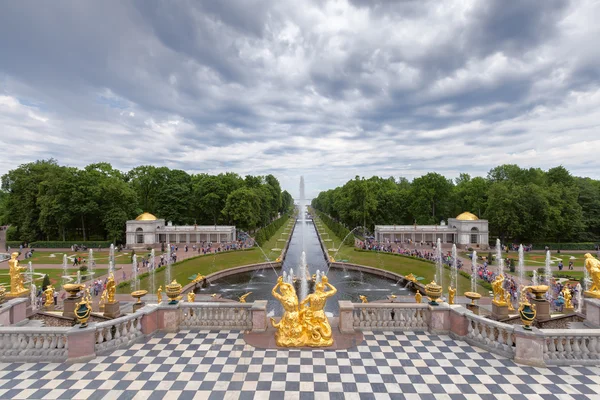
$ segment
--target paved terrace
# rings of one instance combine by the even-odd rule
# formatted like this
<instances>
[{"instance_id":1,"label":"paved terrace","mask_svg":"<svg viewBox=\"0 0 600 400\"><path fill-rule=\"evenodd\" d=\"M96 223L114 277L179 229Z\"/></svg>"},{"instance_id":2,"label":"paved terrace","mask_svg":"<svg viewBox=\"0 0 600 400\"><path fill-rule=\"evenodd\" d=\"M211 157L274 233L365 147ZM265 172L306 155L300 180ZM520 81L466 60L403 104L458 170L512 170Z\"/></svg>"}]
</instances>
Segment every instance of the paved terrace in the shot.
<instances>
[{"instance_id":1,"label":"paved terrace","mask_svg":"<svg viewBox=\"0 0 600 400\"><path fill-rule=\"evenodd\" d=\"M600 398L600 367L568 367L538 368L519 366L510 360L443 335L424 333L365 332L365 341L358 346L345 350L261 350L245 344L240 331L195 331L183 330L177 333L159 333L125 350L118 350L85 363L0 363L0 398L5 399L250 399L440 399L465 400L469 399L580 400Z\"/></svg>"}]
</instances>

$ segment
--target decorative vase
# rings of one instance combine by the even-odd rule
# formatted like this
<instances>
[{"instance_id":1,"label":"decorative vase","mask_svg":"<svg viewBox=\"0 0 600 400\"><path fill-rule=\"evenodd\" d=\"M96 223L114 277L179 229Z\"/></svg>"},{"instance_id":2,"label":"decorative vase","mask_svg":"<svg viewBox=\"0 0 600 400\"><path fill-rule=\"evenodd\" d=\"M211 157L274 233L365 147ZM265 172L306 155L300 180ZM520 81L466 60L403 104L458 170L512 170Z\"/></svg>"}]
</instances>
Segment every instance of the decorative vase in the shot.
<instances>
[{"instance_id":1,"label":"decorative vase","mask_svg":"<svg viewBox=\"0 0 600 400\"><path fill-rule=\"evenodd\" d=\"M437 306L438 304L437 299L439 299L442 295L442 287L439 285L434 281L432 281L432 282L425 286L425 291L430 301L429 304L433 306Z\"/></svg>"},{"instance_id":2,"label":"decorative vase","mask_svg":"<svg viewBox=\"0 0 600 400\"><path fill-rule=\"evenodd\" d=\"M79 303L78 303L76 307L74 312L80 324L80 328L84 328L87 327L87 323L90 316L92 310L89 304L86 300L83 301Z\"/></svg>"},{"instance_id":3,"label":"decorative vase","mask_svg":"<svg viewBox=\"0 0 600 400\"><path fill-rule=\"evenodd\" d=\"M76 298L78 293L82 290L82 285L80 284L66 284L62 287L68 294L69 292L69 298L72 299Z\"/></svg>"},{"instance_id":4,"label":"decorative vase","mask_svg":"<svg viewBox=\"0 0 600 400\"><path fill-rule=\"evenodd\" d=\"M181 293L182 287L176 280L172 280L171 284L165 286L166 292L167 295L170 300L168 304L176 304L178 303L178 299Z\"/></svg>"},{"instance_id":5,"label":"decorative vase","mask_svg":"<svg viewBox=\"0 0 600 400\"><path fill-rule=\"evenodd\" d=\"M538 300L544 300L546 292L549 290L549 286L545 285L539 285L535 286L531 286L529 287L531 292L535 295L535 299Z\"/></svg>"},{"instance_id":6,"label":"decorative vase","mask_svg":"<svg viewBox=\"0 0 600 400\"><path fill-rule=\"evenodd\" d=\"M137 298L137 302L135 303L140 304L141 302L141 297L145 296L148 293L147 290L138 290L131 293L131 295L132 297Z\"/></svg>"},{"instance_id":7,"label":"decorative vase","mask_svg":"<svg viewBox=\"0 0 600 400\"><path fill-rule=\"evenodd\" d=\"M536 316L537 312L536 313L535 305L530 304L529 302L521 303L521 304L518 310L519 315L523 323L523 327L527 330L531 330L531 325Z\"/></svg>"},{"instance_id":8,"label":"decorative vase","mask_svg":"<svg viewBox=\"0 0 600 400\"><path fill-rule=\"evenodd\" d=\"M466 292L464 293L465 297L466 297L471 300L471 305L475 305L475 300L479 300L481 298L481 294L480 294L476 292Z\"/></svg>"}]
</instances>

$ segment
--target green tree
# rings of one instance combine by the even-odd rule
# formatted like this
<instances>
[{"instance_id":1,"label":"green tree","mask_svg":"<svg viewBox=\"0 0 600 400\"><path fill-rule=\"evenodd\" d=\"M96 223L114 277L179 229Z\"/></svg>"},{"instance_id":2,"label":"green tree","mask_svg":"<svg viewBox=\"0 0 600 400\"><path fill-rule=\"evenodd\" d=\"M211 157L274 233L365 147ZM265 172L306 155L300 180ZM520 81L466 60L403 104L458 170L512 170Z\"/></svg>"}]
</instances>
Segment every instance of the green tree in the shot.
<instances>
[{"instance_id":1,"label":"green tree","mask_svg":"<svg viewBox=\"0 0 600 400\"><path fill-rule=\"evenodd\" d=\"M238 227L244 230L254 230L260 221L260 199L255 190L250 189L252 188L243 187L232 192L227 198L226 204L223 213L233 223Z\"/></svg>"},{"instance_id":2,"label":"green tree","mask_svg":"<svg viewBox=\"0 0 600 400\"><path fill-rule=\"evenodd\" d=\"M415 220L420 224L437 224L442 220L450 216L450 200L453 188L452 181L437 173L429 173L413 180L411 194L412 200L410 209Z\"/></svg>"}]
</instances>

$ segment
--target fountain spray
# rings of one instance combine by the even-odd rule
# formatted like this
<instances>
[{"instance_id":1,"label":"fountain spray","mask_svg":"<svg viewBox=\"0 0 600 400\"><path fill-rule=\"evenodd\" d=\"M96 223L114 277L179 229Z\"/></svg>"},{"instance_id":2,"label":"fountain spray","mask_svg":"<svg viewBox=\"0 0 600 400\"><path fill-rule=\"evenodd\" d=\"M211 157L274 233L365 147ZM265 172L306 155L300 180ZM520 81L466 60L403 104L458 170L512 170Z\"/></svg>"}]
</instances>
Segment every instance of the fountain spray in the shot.
<instances>
[{"instance_id":1,"label":"fountain spray","mask_svg":"<svg viewBox=\"0 0 600 400\"><path fill-rule=\"evenodd\" d=\"M137 270L137 255L134 254L132 258L132 281L131 288L132 286L132 291L134 291L138 290L137 288L138 284L137 279L138 275Z\"/></svg>"},{"instance_id":2,"label":"fountain spray","mask_svg":"<svg viewBox=\"0 0 600 400\"><path fill-rule=\"evenodd\" d=\"M518 267L517 265L519 280L519 293L521 293L522 289L525 285L524 280L525 267L524 263L524 252L523 245L521 244L519 245L518 254Z\"/></svg>"},{"instance_id":3,"label":"fountain spray","mask_svg":"<svg viewBox=\"0 0 600 400\"><path fill-rule=\"evenodd\" d=\"M435 279L436 283L442 287L442 293L443 291L443 265L441 247L441 239L439 238L437 239L436 252L436 274Z\"/></svg>"},{"instance_id":4,"label":"fountain spray","mask_svg":"<svg viewBox=\"0 0 600 400\"><path fill-rule=\"evenodd\" d=\"M457 285L458 281L458 266L457 253L457 249L455 244L453 244L452 249L452 253L451 280L451 284L450 286L458 291Z\"/></svg>"},{"instance_id":5,"label":"fountain spray","mask_svg":"<svg viewBox=\"0 0 600 400\"><path fill-rule=\"evenodd\" d=\"M63 261L62 265L63 271L62 282L63 286L69 282L70 281L69 277L68 264L67 255L65 254L63 254Z\"/></svg>"},{"instance_id":6,"label":"fountain spray","mask_svg":"<svg viewBox=\"0 0 600 400\"><path fill-rule=\"evenodd\" d=\"M532 285L534 286L538 286L539 284L539 279L538 275L537 270L534 270L533 272L532 281Z\"/></svg>"},{"instance_id":7,"label":"fountain spray","mask_svg":"<svg viewBox=\"0 0 600 400\"><path fill-rule=\"evenodd\" d=\"M502 246L499 237L496 241L496 258L498 265L498 274L504 276L504 261L502 255Z\"/></svg>"},{"instance_id":8,"label":"fountain spray","mask_svg":"<svg viewBox=\"0 0 600 400\"><path fill-rule=\"evenodd\" d=\"M477 267L477 252L473 250L472 257L472 264L471 285L471 290L472 292L476 292L476 287Z\"/></svg>"},{"instance_id":9,"label":"fountain spray","mask_svg":"<svg viewBox=\"0 0 600 400\"><path fill-rule=\"evenodd\" d=\"M34 283L33 266L31 260L28 264L28 267L30 279L30 297L32 309L35 310L37 309L37 304L36 299L37 291L36 286Z\"/></svg>"},{"instance_id":10,"label":"fountain spray","mask_svg":"<svg viewBox=\"0 0 600 400\"><path fill-rule=\"evenodd\" d=\"M114 266L115 262L114 249L114 244L111 243L110 247L109 248L109 274L113 274L114 276Z\"/></svg>"},{"instance_id":11,"label":"fountain spray","mask_svg":"<svg viewBox=\"0 0 600 400\"><path fill-rule=\"evenodd\" d=\"M154 295L156 287L155 286L155 251L153 248L151 251L149 268L150 270L151 279L150 281L151 285L150 292L153 296Z\"/></svg>"},{"instance_id":12,"label":"fountain spray","mask_svg":"<svg viewBox=\"0 0 600 400\"><path fill-rule=\"evenodd\" d=\"M582 294L582 288L580 283L578 283L576 289L577 308L576 311L577 313L581 313L582 311L583 302L584 300Z\"/></svg>"},{"instance_id":13,"label":"fountain spray","mask_svg":"<svg viewBox=\"0 0 600 400\"><path fill-rule=\"evenodd\" d=\"M171 256L171 246L170 242L167 246L167 251L166 255L167 259L167 265L165 271L165 285L167 285L171 283L171 265L172 261Z\"/></svg>"},{"instance_id":14,"label":"fountain spray","mask_svg":"<svg viewBox=\"0 0 600 400\"><path fill-rule=\"evenodd\" d=\"M552 275L551 262L552 262L551 258L551 254L549 250L546 253L545 265L545 269L544 271L546 283L550 288L552 280Z\"/></svg>"}]
</instances>

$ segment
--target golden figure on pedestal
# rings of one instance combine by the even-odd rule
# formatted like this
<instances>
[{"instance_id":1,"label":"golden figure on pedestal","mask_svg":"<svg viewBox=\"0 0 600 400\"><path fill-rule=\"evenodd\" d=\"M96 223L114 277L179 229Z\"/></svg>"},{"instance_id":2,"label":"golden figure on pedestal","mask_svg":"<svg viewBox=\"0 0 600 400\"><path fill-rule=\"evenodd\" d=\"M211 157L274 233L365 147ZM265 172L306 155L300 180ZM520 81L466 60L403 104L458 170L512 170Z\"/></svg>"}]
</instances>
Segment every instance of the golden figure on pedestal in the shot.
<instances>
[{"instance_id":1,"label":"golden figure on pedestal","mask_svg":"<svg viewBox=\"0 0 600 400\"><path fill-rule=\"evenodd\" d=\"M449 297L448 304L452 305L455 304L455 299L456 289L453 289L450 285L448 288L449 293Z\"/></svg>"},{"instance_id":2,"label":"golden figure on pedestal","mask_svg":"<svg viewBox=\"0 0 600 400\"><path fill-rule=\"evenodd\" d=\"M9 267L10 283L11 287L10 294L14 296L22 294L27 292L28 290L24 288L23 275L22 277L21 271L24 271L26 268L19 265L17 258L19 254L18 252L13 252L11 255L11 259L8 261Z\"/></svg>"},{"instance_id":3,"label":"golden figure on pedestal","mask_svg":"<svg viewBox=\"0 0 600 400\"><path fill-rule=\"evenodd\" d=\"M191 303L194 302L195 302L195 296L196 296L194 292L188 292L187 295L187 302Z\"/></svg>"},{"instance_id":4,"label":"golden figure on pedestal","mask_svg":"<svg viewBox=\"0 0 600 400\"><path fill-rule=\"evenodd\" d=\"M511 311L515 311L515 309L513 305L510 297L510 293L506 293L506 295L505 300L508 306L508 310Z\"/></svg>"},{"instance_id":5,"label":"golden figure on pedestal","mask_svg":"<svg viewBox=\"0 0 600 400\"><path fill-rule=\"evenodd\" d=\"M573 309L574 307L572 301L572 297L571 290L569 285L565 285L565 286L562 291L562 294L565 301L564 308L567 309Z\"/></svg>"},{"instance_id":6,"label":"golden figure on pedestal","mask_svg":"<svg viewBox=\"0 0 600 400\"><path fill-rule=\"evenodd\" d=\"M49 306L53 306L54 304L54 289L52 285L49 285L46 289L45 291L44 289L45 301L44 306L48 307Z\"/></svg>"},{"instance_id":7,"label":"golden figure on pedestal","mask_svg":"<svg viewBox=\"0 0 600 400\"><path fill-rule=\"evenodd\" d=\"M107 302L111 304L116 302L115 301L115 297L116 287L113 274L111 273L108 278L106 286L107 296Z\"/></svg>"},{"instance_id":8,"label":"golden figure on pedestal","mask_svg":"<svg viewBox=\"0 0 600 400\"><path fill-rule=\"evenodd\" d=\"M277 346L286 347L300 347L304 346L315 347L331 346L333 343L332 330L324 310L327 299L337 292L336 288L329 283L327 277L323 276L320 282L316 284L314 293L307 296L300 304L293 285L283 282L283 277L279 277L276 286L272 289L272 294L282 305L284 309L284 314L278 323L271 317L271 325L277 329L275 336Z\"/></svg>"},{"instance_id":9,"label":"golden figure on pedestal","mask_svg":"<svg viewBox=\"0 0 600 400\"><path fill-rule=\"evenodd\" d=\"M99 303L99 311L102 312L105 310L105 305L107 301L107 292L108 291L104 290L101 295L101 297Z\"/></svg>"},{"instance_id":10,"label":"golden figure on pedestal","mask_svg":"<svg viewBox=\"0 0 600 400\"><path fill-rule=\"evenodd\" d=\"M206 278L202 275L198 273L192 282L193 283L198 283L205 279Z\"/></svg>"},{"instance_id":11,"label":"golden figure on pedestal","mask_svg":"<svg viewBox=\"0 0 600 400\"><path fill-rule=\"evenodd\" d=\"M600 298L600 261L592 256L590 253L586 253L584 257L585 257L585 262L584 266L588 272L592 280L592 284L589 290L585 291L584 294L596 298Z\"/></svg>"},{"instance_id":12,"label":"golden figure on pedestal","mask_svg":"<svg viewBox=\"0 0 600 400\"><path fill-rule=\"evenodd\" d=\"M506 298L506 294L504 288L503 289L504 278L502 275L498 275L492 284L493 294L493 303L498 306L507 306Z\"/></svg>"},{"instance_id":13,"label":"golden figure on pedestal","mask_svg":"<svg viewBox=\"0 0 600 400\"><path fill-rule=\"evenodd\" d=\"M246 298L251 294L253 293L251 292L249 292L239 297L239 302L242 303L246 303Z\"/></svg>"},{"instance_id":14,"label":"golden figure on pedestal","mask_svg":"<svg viewBox=\"0 0 600 400\"><path fill-rule=\"evenodd\" d=\"M367 297L363 295L359 295L359 299L360 299L362 303L368 303L368 301Z\"/></svg>"},{"instance_id":15,"label":"golden figure on pedestal","mask_svg":"<svg viewBox=\"0 0 600 400\"><path fill-rule=\"evenodd\" d=\"M419 305L422 301L422 295L418 290L415 295L415 299L416 303L419 303Z\"/></svg>"},{"instance_id":16,"label":"golden figure on pedestal","mask_svg":"<svg viewBox=\"0 0 600 400\"><path fill-rule=\"evenodd\" d=\"M80 324L80 328L84 328L87 327L87 323L92 311L92 302L90 292L87 288L81 300L76 306L74 312Z\"/></svg>"},{"instance_id":17,"label":"golden figure on pedestal","mask_svg":"<svg viewBox=\"0 0 600 400\"><path fill-rule=\"evenodd\" d=\"M163 288L162 290L162 286L163 285L159 286L157 293L157 303L162 303L162 294Z\"/></svg>"}]
</instances>

